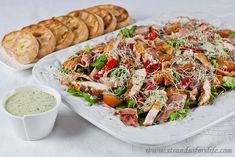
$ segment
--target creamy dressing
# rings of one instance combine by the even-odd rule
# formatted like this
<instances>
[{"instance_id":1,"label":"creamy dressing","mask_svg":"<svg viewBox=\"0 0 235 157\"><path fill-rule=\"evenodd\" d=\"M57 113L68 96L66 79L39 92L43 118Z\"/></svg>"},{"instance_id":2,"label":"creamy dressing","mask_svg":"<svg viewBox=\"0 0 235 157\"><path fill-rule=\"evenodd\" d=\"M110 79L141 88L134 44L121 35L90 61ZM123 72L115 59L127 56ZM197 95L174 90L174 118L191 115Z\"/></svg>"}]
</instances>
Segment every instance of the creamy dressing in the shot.
<instances>
[{"instance_id":1,"label":"creamy dressing","mask_svg":"<svg viewBox=\"0 0 235 157\"><path fill-rule=\"evenodd\" d=\"M45 112L55 107L56 103L56 98L52 95L48 93L38 90L31 89L27 89L27 90L20 91L9 97L5 105L6 110L10 113L17 116L22 116L31 114L35 114Z\"/></svg>"}]
</instances>

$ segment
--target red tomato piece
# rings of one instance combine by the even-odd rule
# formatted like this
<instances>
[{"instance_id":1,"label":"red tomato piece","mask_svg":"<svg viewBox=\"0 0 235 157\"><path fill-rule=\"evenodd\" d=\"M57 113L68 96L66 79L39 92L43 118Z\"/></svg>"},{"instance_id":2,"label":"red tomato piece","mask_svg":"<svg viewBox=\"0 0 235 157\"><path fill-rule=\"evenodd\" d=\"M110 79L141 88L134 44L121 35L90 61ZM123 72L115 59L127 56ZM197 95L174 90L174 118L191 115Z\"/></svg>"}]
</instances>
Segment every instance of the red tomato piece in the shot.
<instances>
[{"instance_id":1,"label":"red tomato piece","mask_svg":"<svg viewBox=\"0 0 235 157\"><path fill-rule=\"evenodd\" d=\"M156 31L154 31L150 33L148 37L149 40L154 40L158 35Z\"/></svg>"},{"instance_id":2,"label":"red tomato piece","mask_svg":"<svg viewBox=\"0 0 235 157\"><path fill-rule=\"evenodd\" d=\"M116 59L112 59L108 61L105 66L105 71L111 70L113 68L117 65L117 60Z\"/></svg>"}]
</instances>

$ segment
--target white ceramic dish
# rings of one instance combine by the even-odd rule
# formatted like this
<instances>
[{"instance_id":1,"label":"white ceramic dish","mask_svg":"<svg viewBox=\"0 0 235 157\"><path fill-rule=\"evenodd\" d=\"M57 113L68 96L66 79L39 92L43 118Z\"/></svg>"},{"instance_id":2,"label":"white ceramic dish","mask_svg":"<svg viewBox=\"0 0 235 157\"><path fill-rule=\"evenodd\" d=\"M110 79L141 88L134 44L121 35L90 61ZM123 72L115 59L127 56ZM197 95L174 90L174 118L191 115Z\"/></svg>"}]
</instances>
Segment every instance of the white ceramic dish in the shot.
<instances>
[{"instance_id":1,"label":"white ceramic dish","mask_svg":"<svg viewBox=\"0 0 235 157\"><path fill-rule=\"evenodd\" d=\"M0 47L0 64L1 64L7 68L13 71L20 71L28 69L33 67L34 64L21 64L19 63L13 58L6 53L3 47Z\"/></svg>"},{"instance_id":2,"label":"white ceramic dish","mask_svg":"<svg viewBox=\"0 0 235 157\"><path fill-rule=\"evenodd\" d=\"M182 120L167 123L148 127L140 127L136 128L132 127L127 127L120 121L118 117L114 115L114 109L103 105L95 105L91 107L84 101L81 98L75 97L69 94L63 89L53 73L53 69L60 66L63 61L83 47L85 45L92 45L106 41L118 32L114 32L113 34L108 34L97 38L91 41L85 42L73 48L67 49L60 53L49 55L38 62L33 69L33 77L39 82L51 86L60 92L70 108L87 120L103 130L117 138L129 143L144 145L162 145L171 144L185 139L199 133L208 128L234 115L235 113L235 92L231 92L220 98L211 106L203 106L196 109L189 114L189 116ZM221 21L213 16L204 15L200 13L189 13L185 14L179 13L169 14L171 15L160 16L164 19L152 19L136 23L137 25L142 24L161 24L176 16L183 15L187 15L191 17L200 18L217 26L221 26Z\"/></svg>"},{"instance_id":3,"label":"white ceramic dish","mask_svg":"<svg viewBox=\"0 0 235 157\"><path fill-rule=\"evenodd\" d=\"M46 86L31 85L29 86L25 86L17 88L11 91L5 96L3 98L2 102L2 106L3 110L9 118L10 121L16 134L20 137L25 140L37 140L46 137L52 131L58 112L58 108L61 102L61 97L59 93L55 90L51 88ZM51 109L45 112L41 113L22 116L16 116L6 111L5 106L5 104L8 98L17 92L19 92L26 89L35 89L48 93L52 95L56 98L56 106Z\"/></svg>"}]
</instances>

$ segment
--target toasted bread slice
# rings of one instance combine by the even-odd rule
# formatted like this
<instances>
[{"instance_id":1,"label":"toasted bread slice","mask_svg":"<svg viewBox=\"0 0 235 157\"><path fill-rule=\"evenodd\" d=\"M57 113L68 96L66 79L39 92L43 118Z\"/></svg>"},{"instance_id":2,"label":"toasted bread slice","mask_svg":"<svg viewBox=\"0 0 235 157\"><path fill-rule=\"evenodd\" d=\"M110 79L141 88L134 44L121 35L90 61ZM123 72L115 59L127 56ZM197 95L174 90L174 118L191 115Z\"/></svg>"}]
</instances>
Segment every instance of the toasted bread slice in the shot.
<instances>
[{"instance_id":1,"label":"toasted bread slice","mask_svg":"<svg viewBox=\"0 0 235 157\"><path fill-rule=\"evenodd\" d=\"M53 34L49 29L42 25L37 24L33 24L35 25L32 25L25 27L21 30L26 31L27 31L31 32L34 37L38 40L39 46L39 50L37 58L39 59L53 52L55 48L56 44L56 40Z\"/></svg>"},{"instance_id":2,"label":"toasted bread slice","mask_svg":"<svg viewBox=\"0 0 235 157\"><path fill-rule=\"evenodd\" d=\"M124 27L131 24L132 22L132 20L127 11L127 10L119 6L114 5L110 4L107 4L103 5L98 5L94 7L106 9L113 13L117 20L117 29L120 28Z\"/></svg>"},{"instance_id":3,"label":"toasted bread slice","mask_svg":"<svg viewBox=\"0 0 235 157\"><path fill-rule=\"evenodd\" d=\"M60 21L53 18L51 19L39 22L39 24L40 24L46 27L51 30L51 31L55 37L56 41L56 46L55 50L59 50L67 47L71 45L73 41L74 37L74 34L71 29L61 22Z\"/></svg>"},{"instance_id":4,"label":"toasted bread slice","mask_svg":"<svg viewBox=\"0 0 235 157\"><path fill-rule=\"evenodd\" d=\"M13 40L9 40L7 41L12 43L8 45L11 47L8 47L11 52L11 54L19 63L24 64L28 64L33 62L37 56L38 54L39 48L39 44L37 40L32 34L32 33L25 31L19 31L15 34L16 36L17 37L12 37ZM10 39L11 37L7 38Z\"/></svg>"},{"instance_id":5,"label":"toasted bread slice","mask_svg":"<svg viewBox=\"0 0 235 157\"><path fill-rule=\"evenodd\" d=\"M21 31L13 31L15 32L11 32L7 34L6 34L2 40L2 43L1 43L6 52L11 55L13 54L12 49L14 43L18 36L19 36L20 32Z\"/></svg>"},{"instance_id":6,"label":"toasted bread slice","mask_svg":"<svg viewBox=\"0 0 235 157\"><path fill-rule=\"evenodd\" d=\"M117 21L114 15L114 14L109 11L105 9L94 7L89 8L87 9L88 11L93 13L97 15L102 18L102 19L104 23L104 33L106 33L111 32L115 30L117 26Z\"/></svg>"},{"instance_id":7,"label":"toasted bread slice","mask_svg":"<svg viewBox=\"0 0 235 157\"><path fill-rule=\"evenodd\" d=\"M60 16L55 18L67 26L73 31L74 35L73 45L79 43L88 39L89 35L88 29L86 25L83 21L78 18L71 16Z\"/></svg>"},{"instance_id":8,"label":"toasted bread slice","mask_svg":"<svg viewBox=\"0 0 235 157\"><path fill-rule=\"evenodd\" d=\"M90 39L101 35L104 33L104 24L102 18L98 16L97 15L84 10L76 10L78 11L73 11L68 14L71 16L73 16L79 18L83 21L84 21L88 28L89 32L89 37Z\"/></svg>"}]
</instances>

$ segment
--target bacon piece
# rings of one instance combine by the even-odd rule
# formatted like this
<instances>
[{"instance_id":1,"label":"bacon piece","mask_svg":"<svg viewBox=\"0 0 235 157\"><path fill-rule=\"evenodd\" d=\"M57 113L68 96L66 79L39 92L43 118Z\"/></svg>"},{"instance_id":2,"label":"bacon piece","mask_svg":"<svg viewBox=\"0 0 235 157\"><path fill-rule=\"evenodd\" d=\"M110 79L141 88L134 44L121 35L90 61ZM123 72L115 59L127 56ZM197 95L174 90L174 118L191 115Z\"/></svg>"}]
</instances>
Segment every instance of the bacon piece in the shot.
<instances>
[{"instance_id":1,"label":"bacon piece","mask_svg":"<svg viewBox=\"0 0 235 157\"><path fill-rule=\"evenodd\" d=\"M77 67L81 60L81 55L79 56L75 55L71 57L66 61L64 62L63 66L67 69L73 71L75 71Z\"/></svg>"},{"instance_id":2,"label":"bacon piece","mask_svg":"<svg viewBox=\"0 0 235 157\"><path fill-rule=\"evenodd\" d=\"M120 119L125 125L130 126L138 127L139 126L138 122L138 118L137 109L126 108L124 109L119 110L116 112L120 115Z\"/></svg>"},{"instance_id":3,"label":"bacon piece","mask_svg":"<svg viewBox=\"0 0 235 157\"><path fill-rule=\"evenodd\" d=\"M228 38L229 43L232 43L230 44L235 45L235 38L234 37L232 38Z\"/></svg>"},{"instance_id":4,"label":"bacon piece","mask_svg":"<svg viewBox=\"0 0 235 157\"><path fill-rule=\"evenodd\" d=\"M91 54L85 53L83 53L80 63L77 64L84 68L87 68L89 66L91 58L92 58Z\"/></svg>"},{"instance_id":5,"label":"bacon piece","mask_svg":"<svg viewBox=\"0 0 235 157\"><path fill-rule=\"evenodd\" d=\"M196 100L196 99L199 95L200 89L200 85L198 81L194 79L193 78L190 84L189 88L193 90L189 92L189 96L192 100Z\"/></svg>"},{"instance_id":6,"label":"bacon piece","mask_svg":"<svg viewBox=\"0 0 235 157\"><path fill-rule=\"evenodd\" d=\"M218 59L217 62L220 66L222 70L223 69L226 71L230 71L228 72L235 71L235 62L228 60Z\"/></svg>"},{"instance_id":7,"label":"bacon piece","mask_svg":"<svg viewBox=\"0 0 235 157\"><path fill-rule=\"evenodd\" d=\"M228 76L235 76L235 71L230 71L232 72L225 71L217 68L216 67L215 72L217 75Z\"/></svg>"},{"instance_id":8,"label":"bacon piece","mask_svg":"<svg viewBox=\"0 0 235 157\"><path fill-rule=\"evenodd\" d=\"M215 33L219 34L222 38L228 38L229 37L231 32L233 31L229 29L222 29L220 30L219 30Z\"/></svg>"},{"instance_id":9,"label":"bacon piece","mask_svg":"<svg viewBox=\"0 0 235 157\"><path fill-rule=\"evenodd\" d=\"M178 110L183 109L185 103L187 98L187 95L185 94L173 94L172 97L171 95L167 101L167 104L165 108L156 118L156 120L160 122L164 122L167 121L171 113L173 112L180 111Z\"/></svg>"}]
</instances>

